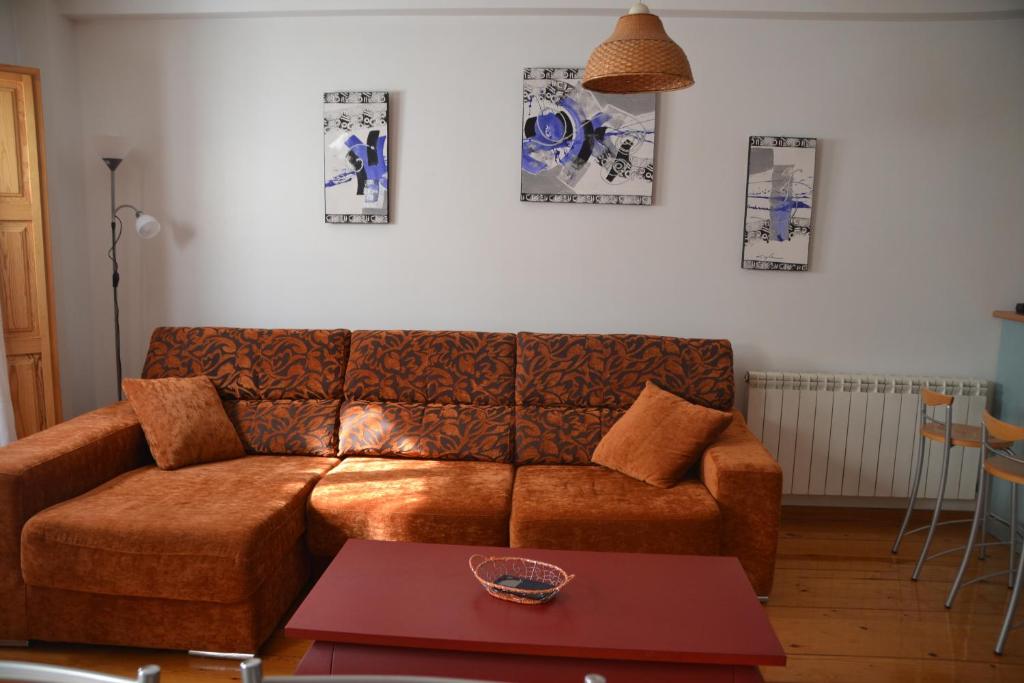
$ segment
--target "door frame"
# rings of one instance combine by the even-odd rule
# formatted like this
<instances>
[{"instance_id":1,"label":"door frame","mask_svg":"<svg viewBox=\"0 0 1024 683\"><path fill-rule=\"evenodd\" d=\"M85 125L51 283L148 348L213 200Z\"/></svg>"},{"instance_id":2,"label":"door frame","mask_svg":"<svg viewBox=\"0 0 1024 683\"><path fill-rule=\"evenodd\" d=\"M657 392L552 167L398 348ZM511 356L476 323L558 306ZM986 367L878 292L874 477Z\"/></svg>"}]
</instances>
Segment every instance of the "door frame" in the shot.
<instances>
[{"instance_id":1,"label":"door frame","mask_svg":"<svg viewBox=\"0 0 1024 683\"><path fill-rule=\"evenodd\" d=\"M57 346L56 311L54 291L54 279L52 259L52 245L49 209L49 197L47 177L47 161L42 96L41 73L39 68L5 64L0 63L0 71L30 76L32 82L33 100L35 112L36 138L40 179L40 194L42 223L41 227L43 242L47 311L49 330L49 350L52 372L53 390L53 399L55 423L63 421L58 351Z\"/></svg>"}]
</instances>

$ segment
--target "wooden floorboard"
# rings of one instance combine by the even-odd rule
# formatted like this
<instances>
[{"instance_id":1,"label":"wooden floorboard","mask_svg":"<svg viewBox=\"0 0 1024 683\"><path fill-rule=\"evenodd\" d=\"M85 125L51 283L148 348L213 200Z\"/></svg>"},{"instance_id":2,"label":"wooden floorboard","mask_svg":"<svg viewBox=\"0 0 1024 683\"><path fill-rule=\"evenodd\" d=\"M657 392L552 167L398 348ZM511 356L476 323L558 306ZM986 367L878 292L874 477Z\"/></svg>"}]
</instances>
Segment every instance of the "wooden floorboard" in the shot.
<instances>
[{"instance_id":1,"label":"wooden floorboard","mask_svg":"<svg viewBox=\"0 0 1024 683\"><path fill-rule=\"evenodd\" d=\"M790 658L787 668L763 668L764 679L771 683L941 683L959 681L975 683L1024 682L1024 628L1012 633L1003 658L992 653L1009 593L1003 579L964 588L952 610L942 606L960 556L956 553L928 563L919 582L909 580L923 535L910 536L897 556L889 551L900 517L900 511L789 507L784 510L775 585L767 612ZM131 676L137 667L151 662L161 666L165 682L214 683L239 679L237 662L198 658L178 652L74 645L33 643L29 648L0 648L0 658L49 662ZM279 630L260 652L269 675L292 673L309 642L285 637ZM953 547L964 540L966 525L942 527L935 540L935 549ZM998 547L984 563L975 562L970 575L1005 568L1008 559L1006 550ZM915 523L924 524L927 513L921 513Z\"/></svg>"}]
</instances>

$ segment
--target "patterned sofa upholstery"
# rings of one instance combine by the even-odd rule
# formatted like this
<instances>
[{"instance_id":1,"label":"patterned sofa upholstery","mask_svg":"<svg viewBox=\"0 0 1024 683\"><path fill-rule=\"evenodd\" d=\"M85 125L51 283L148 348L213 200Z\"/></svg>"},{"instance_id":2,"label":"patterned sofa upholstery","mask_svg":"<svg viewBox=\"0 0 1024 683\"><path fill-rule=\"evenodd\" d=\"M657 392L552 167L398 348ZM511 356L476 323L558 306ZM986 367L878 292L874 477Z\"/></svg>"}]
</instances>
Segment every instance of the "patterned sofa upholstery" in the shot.
<instances>
[{"instance_id":1,"label":"patterned sofa upholstery","mask_svg":"<svg viewBox=\"0 0 1024 683\"><path fill-rule=\"evenodd\" d=\"M718 481L696 473L670 489L658 489L603 467L584 467L601 438L636 398L648 379L692 402L721 410L732 410L734 395L732 346L725 340L696 340L640 335L577 335L520 333L517 337L516 406L516 477L510 523L511 546L684 554L726 554L739 556L757 592L767 596L772 583L782 478L776 464L747 429L737 410L727 436L733 438L750 433L750 439L739 443L739 449L753 454L749 473L739 476L738 487L726 498ZM724 438L711 450L721 452Z\"/></svg>"},{"instance_id":2,"label":"patterned sofa upholstery","mask_svg":"<svg viewBox=\"0 0 1024 683\"><path fill-rule=\"evenodd\" d=\"M733 400L732 352L728 341L625 335L193 328L158 328L153 335L142 376L149 377L211 376L249 454L245 458L164 471L154 467L138 421L126 402L99 409L0 449L0 640L36 639L202 650L255 652L307 584L312 559L331 557L347 538L629 551L737 555L759 595L769 594L775 559L781 496L781 471L739 416L682 483L662 490L589 463L591 451L649 378L701 405L730 410Z\"/></svg>"},{"instance_id":3,"label":"patterned sofa upholstery","mask_svg":"<svg viewBox=\"0 0 1024 683\"><path fill-rule=\"evenodd\" d=\"M348 537L427 542L506 546L514 474L512 444L514 401L515 337L509 333L358 331L353 333L351 354L345 380L346 402L340 413L340 453L345 459L318 484L310 500L308 537L311 551L321 557L333 556Z\"/></svg>"},{"instance_id":4,"label":"patterned sofa upholstery","mask_svg":"<svg viewBox=\"0 0 1024 683\"><path fill-rule=\"evenodd\" d=\"M344 378L351 334L348 330L313 330L206 328L164 328L154 330L143 371L143 378L184 377L204 374L211 377L225 402L225 407L249 453L260 454L284 453L329 456L337 455L337 419L344 388Z\"/></svg>"}]
</instances>

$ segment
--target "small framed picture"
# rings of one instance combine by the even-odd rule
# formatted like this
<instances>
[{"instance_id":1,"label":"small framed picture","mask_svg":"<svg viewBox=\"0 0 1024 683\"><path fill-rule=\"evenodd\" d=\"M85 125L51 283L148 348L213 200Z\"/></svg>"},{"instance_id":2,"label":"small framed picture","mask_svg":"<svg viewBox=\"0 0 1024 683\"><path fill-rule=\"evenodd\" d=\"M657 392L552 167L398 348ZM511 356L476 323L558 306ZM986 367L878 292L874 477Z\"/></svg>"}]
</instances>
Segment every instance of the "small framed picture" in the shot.
<instances>
[{"instance_id":1,"label":"small framed picture","mask_svg":"<svg viewBox=\"0 0 1024 683\"><path fill-rule=\"evenodd\" d=\"M765 136L751 136L749 140L745 217L743 238L742 265L743 269L803 271L808 270L816 148L817 138Z\"/></svg>"},{"instance_id":2,"label":"small framed picture","mask_svg":"<svg viewBox=\"0 0 1024 683\"><path fill-rule=\"evenodd\" d=\"M655 94L611 95L593 92L582 88L583 69L578 67L538 67L524 69L523 92L523 118L521 148L521 201L532 202L649 206L652 202L655 167Z\"/></svg>"},{"instance_id":3,"label":"small framed picture","mask_svg":"<svg viewBox=\"0 0 1024 683\"><path fill-rule=\"evenodd\" d=\"M388 93L379 91L340 91L324 93L324 173L325 219L326 223L362 223L385 224L389 222L388 157Z\"/></svg>"}]
</instances>

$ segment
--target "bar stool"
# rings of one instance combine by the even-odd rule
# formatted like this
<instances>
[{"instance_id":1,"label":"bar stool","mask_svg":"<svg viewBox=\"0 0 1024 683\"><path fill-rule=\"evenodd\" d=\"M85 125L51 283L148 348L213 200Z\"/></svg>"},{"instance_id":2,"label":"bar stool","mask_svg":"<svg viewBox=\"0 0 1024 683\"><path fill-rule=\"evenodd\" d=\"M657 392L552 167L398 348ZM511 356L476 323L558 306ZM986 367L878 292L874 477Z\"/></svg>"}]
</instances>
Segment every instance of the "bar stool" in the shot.
<instances>
[{"instance_id":1,"label":"bar stool","mask_svg":"<svg viewBox=\"0 0 1024 683\"><path fill-rule=\"evenodd\" d=\"M919 434L914 479L905 515L891 552L897 554L903 537L924 530L928 532L911 577L914 582L918 579L924 563L928 560L957 551L964 546L948 549L929 556L928 552L938 526L972 522L970 519L959 519L940 522L952 447L981 448L982 432L980 427L952 422L952 409L954 397L931 391L922 386L918 420ZM908 531L907 529L918 495L924 467L926 440L943 444L943 449L939 487L930 523ZM942 417L931 417L926 413L929 406L943 411Z\"/></svg>"},{"instance_id":2,"label":"bar stool","mask_svg":"<svg viewBox=\"0 0 1024 683\"><path fill-rule=\"evenodd\" d=\"M1008 581L1012 591L995 649L995 654L1002 655L1009 630L1024 625L1024 621L1013 626L1012 621L1021 593L1024 574L1024 550L1014 565L1017 552L1017 487L1024 484L1024 458L1015 454L1011 447L1013 442L1024 440L1024 428L998 420L985 411L983 415L982 435L983 445L981 460L983 467L971 530L961 563L945 604L949 609L961 587L1002 574L1008 574ZM1011 485L1009 525L1009 539L1005 544L1009 546L1009 564L1007 569L990 573L963 583L963 578L979 533L987 523L990 491L989 480L996 477Z\"/></svg>"}]
</instances>

